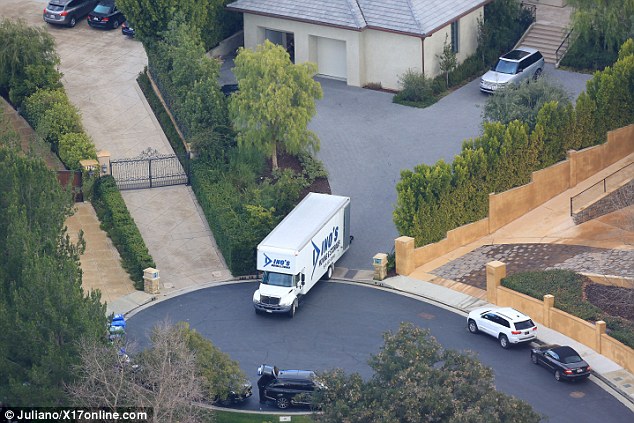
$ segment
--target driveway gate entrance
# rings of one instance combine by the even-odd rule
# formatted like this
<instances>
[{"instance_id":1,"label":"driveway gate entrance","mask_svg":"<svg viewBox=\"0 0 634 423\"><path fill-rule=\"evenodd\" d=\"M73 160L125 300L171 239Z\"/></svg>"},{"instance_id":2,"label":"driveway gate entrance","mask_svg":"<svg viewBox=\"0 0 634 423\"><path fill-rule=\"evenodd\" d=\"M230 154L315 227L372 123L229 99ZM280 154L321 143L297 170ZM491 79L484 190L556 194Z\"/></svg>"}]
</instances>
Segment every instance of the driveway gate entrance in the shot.
<instances>
[{"instance_id":1,"label":"driveway gate entrance","mask_svg":"<svg viewBox=\"0 0 634 423\"><path fill-rule=\"evenodd\" d=\"M189 158L186 156L178 156L174 154L166 155L158 153L158 151L149 148L136 158L111 160L110 163L110 172L116 182L117 186L120 190L149 188L185 184L189 184Z\"/></svg>"}]
</instances>

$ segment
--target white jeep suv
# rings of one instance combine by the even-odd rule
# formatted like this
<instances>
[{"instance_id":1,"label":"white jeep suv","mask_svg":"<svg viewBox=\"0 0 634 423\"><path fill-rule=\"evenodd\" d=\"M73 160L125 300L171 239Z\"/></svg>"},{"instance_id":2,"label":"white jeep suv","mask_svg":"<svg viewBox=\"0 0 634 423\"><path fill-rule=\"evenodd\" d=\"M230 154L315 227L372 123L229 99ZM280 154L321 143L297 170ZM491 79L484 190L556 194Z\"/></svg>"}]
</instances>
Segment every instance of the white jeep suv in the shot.
<instances>
[{"instance_id":1,"label":"white jeep suv","mask_svg":"<svg viewBox=\"0 0 634 423\"><path fill-rule=\"evenodd\" d=\"M531 341L536 339L537 327L529 317L514 309L509 307L501 308L495 308L490 307L476 309L469 313L467 321L469 331L474 334L481 331L494 337L497 338L502 348L508 348L513 344L517 344Z\"/></svg>"}]
</instances>

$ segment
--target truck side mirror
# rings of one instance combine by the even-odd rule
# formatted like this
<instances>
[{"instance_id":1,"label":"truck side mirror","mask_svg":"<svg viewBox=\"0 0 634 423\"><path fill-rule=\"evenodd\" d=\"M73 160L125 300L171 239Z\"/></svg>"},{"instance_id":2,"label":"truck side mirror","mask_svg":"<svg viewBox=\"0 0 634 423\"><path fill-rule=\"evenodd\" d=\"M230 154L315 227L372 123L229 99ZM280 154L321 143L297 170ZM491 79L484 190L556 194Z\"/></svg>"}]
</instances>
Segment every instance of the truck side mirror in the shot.
<instances>
[{"instance_id":1,"label":"truck side mirror","mask_svg":"<svg viewBox=\"0 0 634 423\"><path fill-rule=\"evenodd\" d=\"M301 277L301 283L303 284L305 281L305 276L302 272Z\"/></svg>"}]
</instances>

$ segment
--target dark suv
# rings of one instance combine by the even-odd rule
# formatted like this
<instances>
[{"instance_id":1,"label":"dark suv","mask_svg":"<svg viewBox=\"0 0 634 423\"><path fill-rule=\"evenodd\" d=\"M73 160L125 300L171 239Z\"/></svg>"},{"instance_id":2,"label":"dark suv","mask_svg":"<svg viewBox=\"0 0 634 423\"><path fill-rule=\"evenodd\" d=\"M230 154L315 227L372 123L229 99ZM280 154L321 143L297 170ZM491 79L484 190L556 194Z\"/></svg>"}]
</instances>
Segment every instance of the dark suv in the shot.
<instances>
[{"instance_id":1,"label":"dark suv","mask_svg":"<svg viewBox=\"0 0 634 423\"><path fill-rule=\"evenodd\" d=\"M43 11L43 20L50 24L54 24L65 25L70 27L74 27L79 19L83 17L93 10L98 0L50 0L50 1Z\"/></svg>"},{"instance_id":2,"label":"dark suv","mask_svg":"<svg viewBox=\"0 0 634 423\"><path fill-rule=\"evenodd\" d=\"M323 385L317 380L314 372L303 370L280 370L275 378L268 383L264 389L264 397L268 400L275 401L276 406L281 409L286 409L292 405L302 405L307 406L311 404L313 392L319 389L323 389Z\"/></svg>"}]
</instances>

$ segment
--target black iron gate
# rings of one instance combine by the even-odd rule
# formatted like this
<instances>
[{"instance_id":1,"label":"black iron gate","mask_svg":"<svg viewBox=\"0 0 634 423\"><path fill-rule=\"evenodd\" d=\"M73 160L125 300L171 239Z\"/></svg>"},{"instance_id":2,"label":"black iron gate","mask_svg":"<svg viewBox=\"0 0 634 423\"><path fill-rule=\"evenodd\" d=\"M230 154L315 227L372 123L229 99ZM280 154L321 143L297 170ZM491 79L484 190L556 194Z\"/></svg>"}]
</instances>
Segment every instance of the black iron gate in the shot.
<instances>
[{"instance_id":1,"label":"black iron gate","mask_svg":"<svg viewBox=\"0 0 634 423\"><path fill-rule=\"evenodd\" d=\"M110 163L110 172L116 182L117 186L120 190L149 188L185 184L189 184L189 158L186 156L179 156L174 154L168 155L161 154L154 150L149 148L136 158L111 160Z\"/></svg>"}]
</instances>

